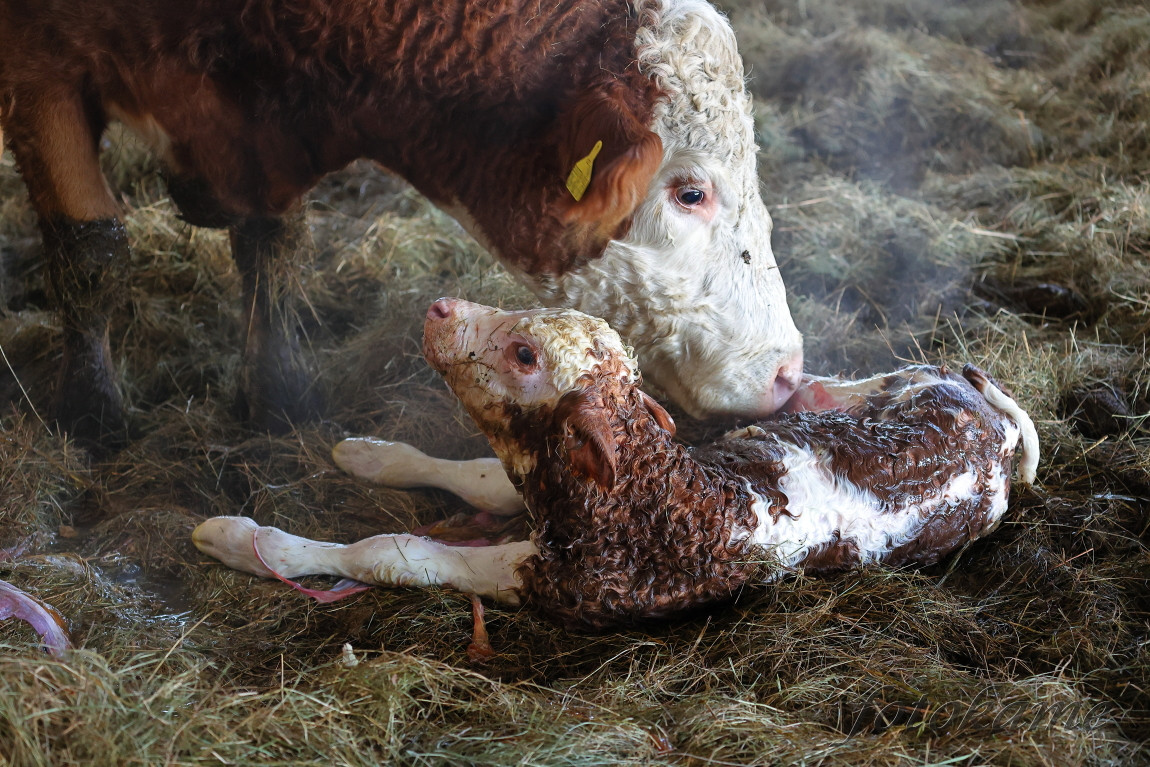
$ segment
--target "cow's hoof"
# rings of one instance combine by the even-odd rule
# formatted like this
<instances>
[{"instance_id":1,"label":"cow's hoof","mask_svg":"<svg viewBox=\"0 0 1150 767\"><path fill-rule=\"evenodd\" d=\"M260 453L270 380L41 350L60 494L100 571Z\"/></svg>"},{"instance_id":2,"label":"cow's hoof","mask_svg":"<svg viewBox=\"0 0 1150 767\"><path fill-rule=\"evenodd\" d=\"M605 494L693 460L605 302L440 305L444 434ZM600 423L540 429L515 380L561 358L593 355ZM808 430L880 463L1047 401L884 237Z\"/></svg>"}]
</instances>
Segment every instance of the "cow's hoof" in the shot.
<instances>
[{"instance_id":1,"label":"cow's hoof","mask_svg":"<svg viewBox=\"0 0 1150 767\"><path fill-rule=\"evenodd\" d=\"M320 420L323 412L323 398L317 394L306 393L302 396L272 397L261 396L253 397L240 391L236 401L235 412L238 420L248 424L255 430L268 432L273 435L283 435L289 433L298 426Z\"/></svg>"},{"instance_id":2,"label":"cow's hoof","mask_svg":"<svg viewBox=\"0 0 1150 767\"><path fill-rule=\"evenodd\" d=\"M128 423L121 398L117 392L81 391L76 387L64 387L58 392L51 409L51 415L59 426L74 442L87 450L96 458L102 458L119 451L128 444L130 437Z\"/></svg>"},{"instance_id":3,"label":"cow's hoof","mask_svg":"<svg viewBox=\"0 0 1150 767\"><path fill-rule=\"evenodd\" d=\"M235 410L237 419L249 424L255 429L278 435L290 433L296 426L317 421L322 417L324 409L324 398L316 387L312 377L300 374L293 381L286 377L277 380L267 377L258 377L259 383L247 390L241 389L237 395Z\"/></svg>"},{"instance_id":4,"label":"cow's hoof","mask_svg":"<svg viewBox=\"0 0 1150 767\"><path fill-rule=\"evenodd\" d=\"M251 424L254 428L276 434L286 434L299 425L320 420L324 410L324 399L313 370L295 339L285 331L273 334L257 333L253 330L248 340L244 359L241 366L235 413L239 420Z\"/></svg>"}]
</instances>

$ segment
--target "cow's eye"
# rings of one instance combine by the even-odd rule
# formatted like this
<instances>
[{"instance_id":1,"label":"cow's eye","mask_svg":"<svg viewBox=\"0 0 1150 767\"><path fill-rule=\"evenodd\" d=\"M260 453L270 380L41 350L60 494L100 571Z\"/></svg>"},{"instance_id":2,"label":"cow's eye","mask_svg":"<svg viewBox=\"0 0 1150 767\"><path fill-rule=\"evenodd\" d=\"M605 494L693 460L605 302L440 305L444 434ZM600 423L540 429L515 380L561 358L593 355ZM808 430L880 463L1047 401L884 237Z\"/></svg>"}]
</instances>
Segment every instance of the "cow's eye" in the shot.
<instances>
[{"instance_id":1,"label":"cow's eye","mask_svg":"<svg viewBox=\"0 0 1150 767\"><path fill-rule=\"evenodd\" d=\"M519 363L527 367L533 366L536 361L536 356L534 351L527 345L519 345L516 351L516 358Z\"/></svg>"},{"instance_id":2,"label":"cow's eye","mask_svg":"<svg viewBox=\"0 0 1150 767\"><path fill-rule=\"evenodd\" d=\"M683 187L677 193L677 198L679 203L687 207L693 207L697 206L703 202L705 195L703 191L699 189L691 187Z\"/></svg>"}]
</instances>

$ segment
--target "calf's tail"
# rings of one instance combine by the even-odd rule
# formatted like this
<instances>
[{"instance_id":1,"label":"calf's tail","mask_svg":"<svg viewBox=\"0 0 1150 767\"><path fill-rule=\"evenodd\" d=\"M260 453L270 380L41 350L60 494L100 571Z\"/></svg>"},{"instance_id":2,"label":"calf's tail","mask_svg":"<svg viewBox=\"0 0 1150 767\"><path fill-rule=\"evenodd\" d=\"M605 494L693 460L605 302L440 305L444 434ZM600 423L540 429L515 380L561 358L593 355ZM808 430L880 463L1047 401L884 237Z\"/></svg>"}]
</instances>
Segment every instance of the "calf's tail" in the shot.
<instances>
[{"instance_id":1,"label":"calf's tail","mask_svg":"<svg viewBox=\"0 0 1150 767\"><path fill-rule=\"evenodd\" d=\"M968 364L963 368L963 375L984 397L989 404L1009 417L1020 428L1020 438L1017 452L1019 480L1027 484L1032 484L1035 480L1040 451L1038 435L1032 419L990 376L976 366Z\"/></svg>"}]
</instances>

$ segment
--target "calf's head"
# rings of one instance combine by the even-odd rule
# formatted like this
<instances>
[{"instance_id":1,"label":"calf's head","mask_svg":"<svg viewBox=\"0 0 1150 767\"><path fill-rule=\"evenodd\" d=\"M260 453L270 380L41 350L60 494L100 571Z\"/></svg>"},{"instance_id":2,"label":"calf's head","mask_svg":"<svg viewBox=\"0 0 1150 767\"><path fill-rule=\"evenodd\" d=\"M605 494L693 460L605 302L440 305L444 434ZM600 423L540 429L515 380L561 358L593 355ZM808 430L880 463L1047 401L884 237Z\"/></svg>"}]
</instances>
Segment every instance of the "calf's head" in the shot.
<instances>
[{"instance_id":1,"label":"calf's head","mask_svg":"<svg viewBox=\"0 0 1150 767\"><path fill-rule=\"evenodd\" d=\"M662 407L638 390L639 370L631 350L605 322L574 310L546 309L508 312L452 298L442 298L429 307L424 329L423 352L431 366L443 375L509 470L522 476L533 468L535 456L523 447L545 435L526 432L557 426L566 435L559 448L571 469L608 490L615 484L616 446L608 407L604 407L603 396L620 393L637 399L661 428L673 433L674 423Z\"/></svg>"},{"instance_id":2,"label":"calf's head","mask_svg":"<svg viewBox=\"0 0 1150 767\"><path fill-rule=\"evenodd\" d=\"M567 216L576 221L583 214L614 225L630 213L625 233L610 242L602 256L562 274L526 277L543 300L605 318L634 345L647 377L692 415L724 414L765 415L782 407L801 378L802 340L789 313L784 288L770 245L772 221L760 197L752 113L733 33L726 20L703 0L673 3L651 3L636 41L639 67L650 76L661 94L651 125L637 127L620 118L618 125L630 150L614 156L599 178L593 176L585 199L572 205ZM566 161L588 151L591 136L583 136ZM600 113L611 104L606 100L592 105ZM638 177L642 182L640 194L629 191ZM662 151L658 162L650 162L652 151Z\"/></svg>"}]
</instances>

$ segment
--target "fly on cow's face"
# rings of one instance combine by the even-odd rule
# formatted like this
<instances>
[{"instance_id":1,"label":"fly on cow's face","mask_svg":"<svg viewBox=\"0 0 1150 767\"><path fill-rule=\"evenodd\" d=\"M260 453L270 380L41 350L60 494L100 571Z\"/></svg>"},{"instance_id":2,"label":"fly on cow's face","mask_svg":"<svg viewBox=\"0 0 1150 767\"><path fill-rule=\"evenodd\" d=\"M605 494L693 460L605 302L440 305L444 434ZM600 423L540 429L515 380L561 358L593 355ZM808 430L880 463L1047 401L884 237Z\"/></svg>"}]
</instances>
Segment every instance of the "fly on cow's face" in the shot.
<instances>
[{"instance_id":1,"label":"fly on cow's face","mask_svg":"<svg viewBox=\"0 0 1150 767\"><path fill-rule=\"evenodd\" d=\"M748 265L751 263L751 255L748 250L743 250L741 254L741 258L744 263Z\"/></svg>"}]
</instances>

